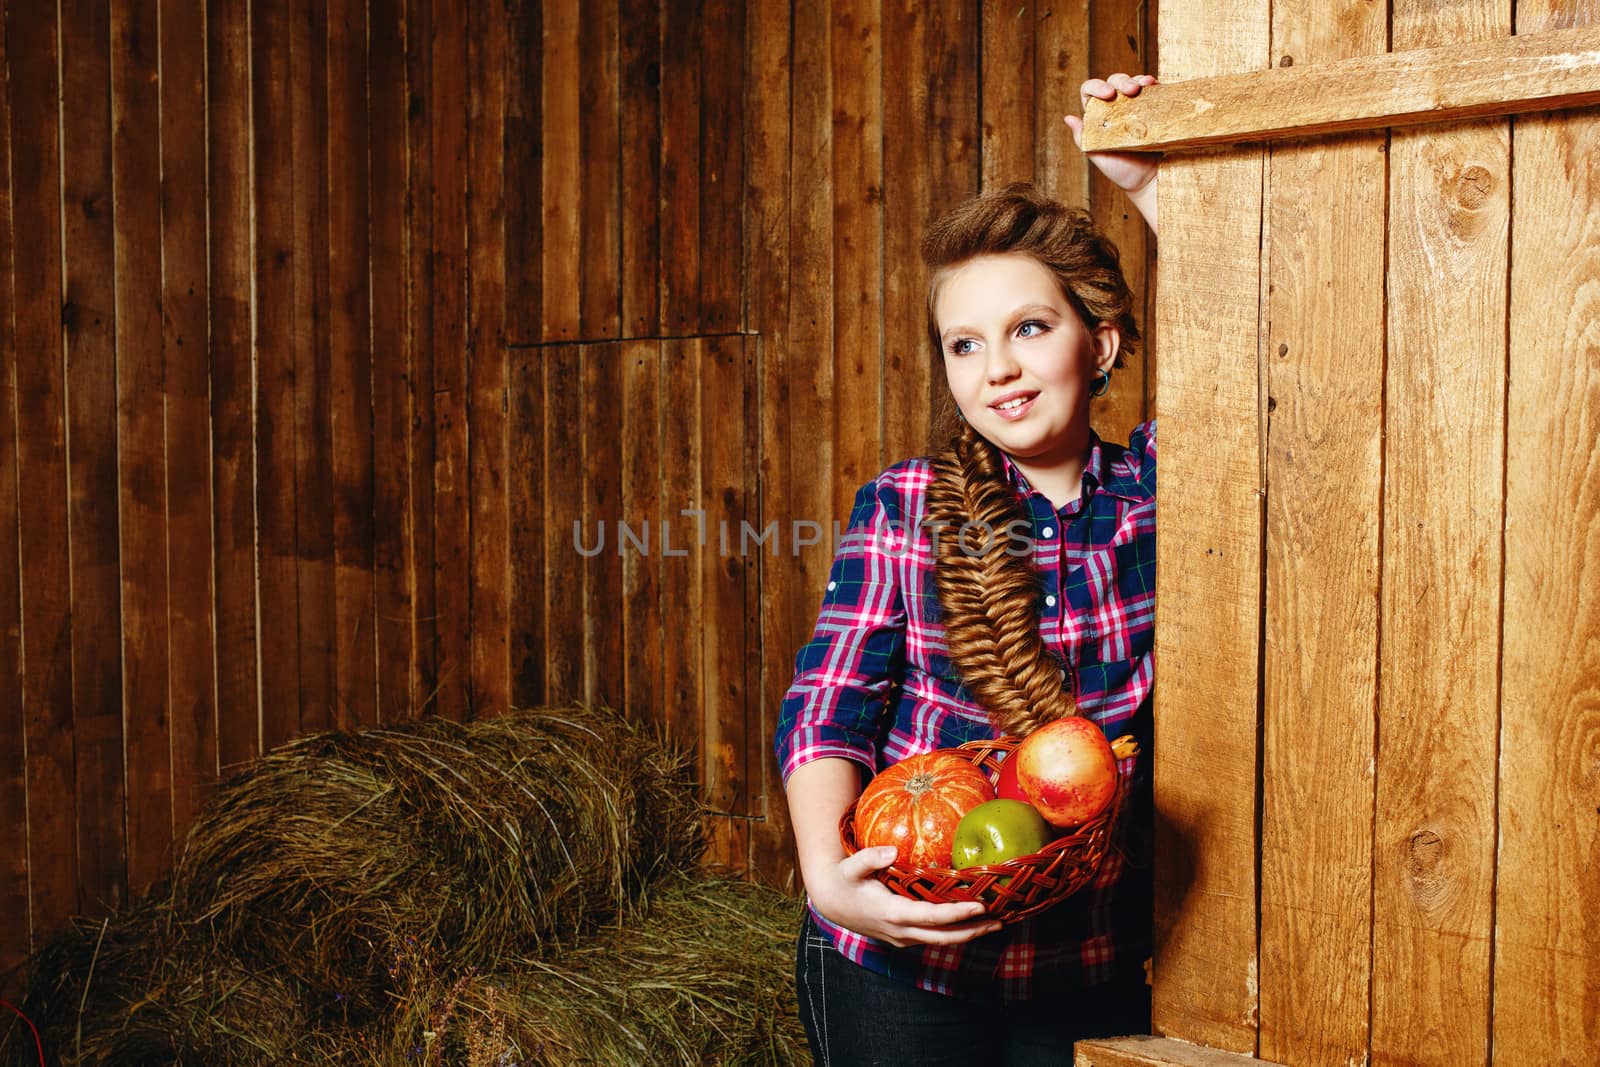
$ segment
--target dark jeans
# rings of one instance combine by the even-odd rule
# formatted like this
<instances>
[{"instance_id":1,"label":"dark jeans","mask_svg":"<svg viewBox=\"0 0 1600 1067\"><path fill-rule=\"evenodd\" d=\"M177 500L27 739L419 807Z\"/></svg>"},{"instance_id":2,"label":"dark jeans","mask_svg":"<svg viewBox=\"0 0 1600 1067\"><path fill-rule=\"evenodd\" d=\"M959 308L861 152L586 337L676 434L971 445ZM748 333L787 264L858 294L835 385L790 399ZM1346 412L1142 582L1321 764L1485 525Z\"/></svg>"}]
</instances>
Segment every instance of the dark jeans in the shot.
<instances>
[{"instance_id":1,"label":"dark jeans","mask_svg":"<svg viewBox=\"0 0 1600 1067\"><path fill-rule=\"evenodd\" d=\"M1150 995L1144 981L1112 983L1071 995L1021 1002L946 996L871 972L840 955L814 925L808 911L797 946L796 977L800 1011L815 1062L820 1067L851 1067L871 1065L927 1065L1028 1067L1071 1064L1075 1040L1150 1032Z\"/></svg>"}]
</instances>

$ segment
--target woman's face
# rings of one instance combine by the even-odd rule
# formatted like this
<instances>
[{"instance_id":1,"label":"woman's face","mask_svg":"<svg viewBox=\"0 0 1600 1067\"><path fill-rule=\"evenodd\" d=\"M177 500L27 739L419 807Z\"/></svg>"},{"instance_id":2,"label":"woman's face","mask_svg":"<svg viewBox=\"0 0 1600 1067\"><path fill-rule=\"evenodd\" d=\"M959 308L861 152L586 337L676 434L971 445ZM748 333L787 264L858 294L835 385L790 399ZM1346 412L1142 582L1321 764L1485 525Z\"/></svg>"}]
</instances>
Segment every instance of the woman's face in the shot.
<instances>
[{"instance_id":1,"label":"woman's face","mask_svg":"<svg viewBox=\"0 0 1600 1067\"><path fill-rule=\"evenodd\" d=\"M1120 338L1115 325L1102 324L1092 331L1079 318L1050 271L1029 255L1013 253L975 257L947 271L937 292L934 307L949 388L964 418L982 435L1026 466L1045 467L1080 462L1088 443L1089 386L1097 373L1113 366Z\"/></svg>"}]
</instances>

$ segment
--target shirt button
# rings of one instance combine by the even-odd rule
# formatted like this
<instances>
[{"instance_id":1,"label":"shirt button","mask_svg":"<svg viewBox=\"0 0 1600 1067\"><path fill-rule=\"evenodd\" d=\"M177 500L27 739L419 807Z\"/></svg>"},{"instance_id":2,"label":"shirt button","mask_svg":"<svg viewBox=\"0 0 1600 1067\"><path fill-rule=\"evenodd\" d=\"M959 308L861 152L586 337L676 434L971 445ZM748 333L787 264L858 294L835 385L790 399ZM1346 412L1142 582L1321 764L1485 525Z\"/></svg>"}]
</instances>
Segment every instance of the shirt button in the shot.
<instances>
[{"instance_id":1,"label":"shirt button","mask_svg":"<svg viewBox=\"0 0 1600 1067\"><path fill-rule=\"evenodd\" d=\"M1053 537L1055 532L1053 528L1054 527L1046 526L1041 531L1043 537L1047 539Z\"/></svg>"},{"instance_id":2,"label":"shirt button","mask_svg":"<svg viewBox=\"0 0 1600 1067\"><path fill-rule=\"evenodd\" d=\"M827 590L831 592L835 590L837 586L837 581L830 581L827 586Z\"/></svg>"},{"instance_id":3,"label":"shirt button","mask_svg":"<svg viewBox=\"0 0 1600 1067\"><path fill-rule=\"evenodd\" d=\"M1057 599L1054 595L1048 595L1045 599L1046 605L1051 607L1055 606Z\"/></svg>"},{"instance_id":4,"label":"shirt button","mask_svg":"<svg viewBox=\"0 0 1600 1067\"><path fill-rule=\"evenodd\" d=\"M1058 672L1061 682L1065 683L1067 678L1067 673L1064 668Z\"/></svg>"}]
</instances>

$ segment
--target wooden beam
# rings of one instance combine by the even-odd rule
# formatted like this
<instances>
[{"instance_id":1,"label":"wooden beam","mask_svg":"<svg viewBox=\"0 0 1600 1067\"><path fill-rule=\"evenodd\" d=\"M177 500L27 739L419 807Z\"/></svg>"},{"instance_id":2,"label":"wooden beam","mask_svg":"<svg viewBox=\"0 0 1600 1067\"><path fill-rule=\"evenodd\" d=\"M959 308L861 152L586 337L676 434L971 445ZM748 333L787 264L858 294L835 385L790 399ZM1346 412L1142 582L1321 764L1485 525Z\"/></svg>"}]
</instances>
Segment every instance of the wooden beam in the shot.
<instances>
[{"instance_id":1,"label":"wooden beam","mask_svg":"<svg viewBox=\"0 0 1600 1067\"><path fill-rule=\"evenodd\" d=\"M1600 102L1600 26L1498 38L1491 41L1373 55L1313 66L1294 67L1292 55L1279 58L1279 68L1152 86L1138 97L1110 103L1089 101L1083 142L1088 151L1131 150L1156 151L1350 131L1577 107Z\"/></svg>"},{"instance_id":2,"label":"wooden beam","mask_svg":"<svg viewBox=\"0 0 1600 1067\"><path fill-rule=\"evenodd\" d=\"M1072 1067L1279 1067L1263 1060L1170 1038L1139 1035L1077 1042Z\"/></svg>"}]
</instances>

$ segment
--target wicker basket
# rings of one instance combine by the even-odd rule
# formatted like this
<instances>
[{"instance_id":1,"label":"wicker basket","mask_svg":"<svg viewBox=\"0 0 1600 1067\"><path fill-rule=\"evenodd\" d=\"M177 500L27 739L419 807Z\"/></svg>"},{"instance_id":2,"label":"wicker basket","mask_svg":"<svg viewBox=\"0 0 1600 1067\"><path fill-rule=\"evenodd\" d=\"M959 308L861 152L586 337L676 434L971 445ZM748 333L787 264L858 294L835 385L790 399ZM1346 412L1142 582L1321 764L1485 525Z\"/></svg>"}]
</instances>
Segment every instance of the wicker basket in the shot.
<instances>
[{"instance_id":1,"label":"wicker basket","mask_svg":"<svg viewBox=\"0 0 1600 1067\"><path fill-rule=\"evenodd\" d=\"M987 915L1008 924L1033 916L1077 892L1094 877L1110 845L1112 830L1128 787L1127 775L1119 775L1118 786L1109 804L1089 822L1054 839L1039 852L992 865L970 867L959 871L946 868L907 869L894 864L873 874L898 895L938 903L981 901L987 906ZM1002 760L1019 742L1014 737L969 742L949 751L970 760L995 782ZM855 854L859 847L855 838L855 803L851 804L840 821L840 836L847 855Z\"/></svg>"}]
</instances>

